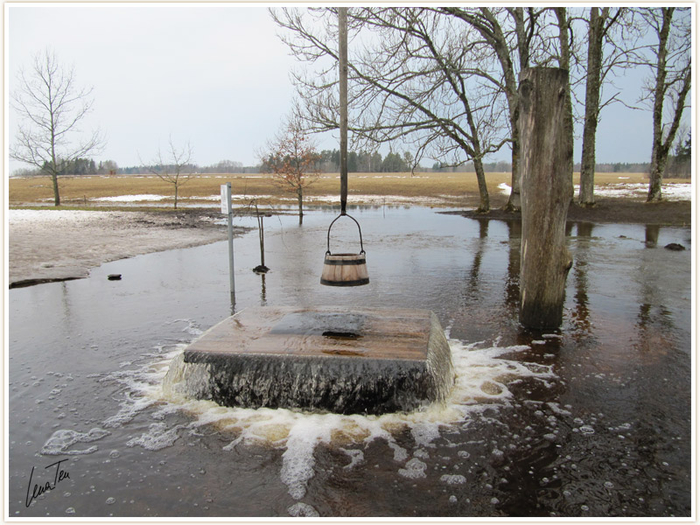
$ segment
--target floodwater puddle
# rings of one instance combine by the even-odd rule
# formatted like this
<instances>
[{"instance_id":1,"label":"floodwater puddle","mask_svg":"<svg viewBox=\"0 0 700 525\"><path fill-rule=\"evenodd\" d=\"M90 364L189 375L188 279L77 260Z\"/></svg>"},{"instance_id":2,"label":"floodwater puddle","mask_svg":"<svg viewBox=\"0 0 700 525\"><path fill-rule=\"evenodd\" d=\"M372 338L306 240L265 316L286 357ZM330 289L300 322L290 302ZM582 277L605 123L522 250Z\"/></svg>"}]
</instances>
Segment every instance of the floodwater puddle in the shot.
<instances>
[{"instance_id":1,"label":"floodwater puddle","mask_svg":"<svg viewBox=\"0 0 700 525\"><path fill-rule=\"evenodd\" d=\"M258 237L254 232L236 240L236 296L229 295L226 242L106 263L87 279L9 290L8 478L10 517L137 517L382 516L489 517L659 517L691 515L691 253L665 250L667 243L689 244L690 229L625 225L573 225L567 233L574 264L568 277L563 325L556 332L539 333L522 330L517 321L519 230L515 224L469 220L420 208L400 209L379 207L351 210L362 224L371 283L363 288L338 290L318 285L331 212L310 212L301 227L294 216L271 221L265 236L267 276L250 271L259 263ZM176 387L183 350L217 322L248 307L267 305L422 308L434 311L449 337L456 382L447 402L412 412L368 416L272 409L229 408L184 397ZM30 474L58 461L71 478L25 505ZM340 339L362 333L361 318L352 326L330 326L299 318L277 328L290 331L322 330L317 335ZM112 273L123 274L121 282L106 279Z\"/></svg>"}]
</instances>

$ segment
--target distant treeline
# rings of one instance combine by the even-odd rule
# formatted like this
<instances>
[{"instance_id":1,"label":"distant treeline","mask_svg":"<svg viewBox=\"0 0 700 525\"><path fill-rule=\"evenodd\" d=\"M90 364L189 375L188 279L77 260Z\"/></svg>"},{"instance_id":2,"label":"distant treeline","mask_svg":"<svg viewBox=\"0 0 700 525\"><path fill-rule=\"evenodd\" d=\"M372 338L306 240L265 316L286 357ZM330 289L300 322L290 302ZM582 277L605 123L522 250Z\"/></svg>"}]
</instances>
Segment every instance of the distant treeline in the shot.
<instances>
[{"instance_id":1,"label":"distant treeline","mask_svg":"<svg viewBox=\"0 0 700 525\"><path fill-rule=\"evenodd\" d=\"M394 172L406 172L414 169L413 160L413 156L407 151L402 154L391 152L384 157L378 152L359 151L361 152L350 151L348 154L348 172L359 173ZM338 149L332 150L324 150L320 152L320 156L316 167L322 172L329 173L338 172L340 168L340 153ZM426 171L418 166L414 168L420 171Z\"/></svg>"},{"instance_id":2,"label":"distant treeline","mask_svg":"<svg viewBox=\"0 0 700 525\"><path fill-rule=\"evenodd\" d=\"M446 166L436 163L430 168L413 165L413 156L407 152L400 154L391 152L384 156L377 152L348 152L348 171L352 173L405 172L413 171L420 172L474 172L473 162L468 162L458 166ZM152 172L159 166L137 166L120 168L115 161L109 160L97 162L93 160L80 158L68 164L60 171L65 175L94 175L139 174ZM184 168L187 172L204 174L211 173L232 174L261 173L263 165L245 166L240 162L224 160L213 165L207 166L190 165ZM676 148L667 165L665 176L676 178L691 178L691 161L690 136L685 144ZM650 163L596 163L596 173L649 173ZM323 173L339 172L339 150L324 150L319 153L316 168ZM511 163L504 161L484 163L485 172L510 173ZM41 170L21 169L13 172L13 176L43 175ZM580 171L580 162L574 165L574 171Z\"/></svg>"},{"instance_id":3,"label":"distant treeline","mask_svg":"<svg viewBox=\"0 0 700 525\"><path fill-rule=\"evenodd\" d=\"M259 167L255 166L251 167L246 167L240 162L228 160L223 160L213 165L202 167L195 164L182 167L180 168L189 173L200 173L204 174L209 173L226 174L255 173L259 173ZM120 168L118 171L119 174L141 174L156 171L159 166L135 166L133 167Z\"/></svg>"},{"instance_id":4,"label":"distant treeline","mask_svg":"<svg viewBox=\"0 0 700 525\"><path fill-rule=\"evenodd\" d=\"M648 173L650 167L650 163L603 163L601 164L596 164L596 172L603 173ZM474 167L472 161L455 167L441 167L438 162L433 166L432 171L443 172L474 172ZM484 163L484 169L486 173L492 172L505 173L511 172L511 163L504 161L499 162ZM574 164L574 171L580 171L580 163Z\"/></svg>"},{"instance_id":5,"label":"distant treeline","mask_svg":"<svg viewBox=\"0 0 700 525\"><path fill-rule=\"evenodd\" d=\"M79 158L75 160L64 164L59 171L59 175L106 175L118 173L118 167L116 162L109 160L96 163L93 159ZM21 176L44 175L50 172L46 169L42 170L36 169L18 169L11 174L14 176Z\"/></svg>"}]
</instances>

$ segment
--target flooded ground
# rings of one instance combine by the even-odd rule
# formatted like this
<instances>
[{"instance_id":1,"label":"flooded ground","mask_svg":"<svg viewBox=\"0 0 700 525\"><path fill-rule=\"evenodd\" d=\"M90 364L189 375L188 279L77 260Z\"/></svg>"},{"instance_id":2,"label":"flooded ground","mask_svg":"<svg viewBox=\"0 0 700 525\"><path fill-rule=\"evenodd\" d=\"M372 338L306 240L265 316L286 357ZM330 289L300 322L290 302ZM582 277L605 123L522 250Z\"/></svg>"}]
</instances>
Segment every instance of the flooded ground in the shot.
<instances>
[{"instance_id":1,"label":"flooded ground","mask_svg":"<svg viewBox=\"0 0 700 525\"><path fill-rule=\"evenodd\" d=\"M517 323L519 232L516 224L472 220L419 208L376 207L349 211L361 222L371 284L344 290L319 285L331 212L313 211L299 227L295 216L266 219L266 276L250 271L261 262L256 231L236 240L236 296L233 302L228 290L227 243L145 255L103 265L87 279L9 290L9 517L249 517L253 516L462 517L592 517L691 516L691 252L663 249L672 241L690 248L690 228L572 224L568 243L575 262L568 279L564 323L560 331L540 334L522 330ZM448 403L422 412L379 416L345 416L264 409L233 409L183 398L165 377L170 365L197 336L233 312L258 305L336 305L433 309L448 334L458 381ZM354 250L356 230L341 229L333 240ZM123 274L121 282L106 279L112 273Z\"/></svg>"}]
</instances>

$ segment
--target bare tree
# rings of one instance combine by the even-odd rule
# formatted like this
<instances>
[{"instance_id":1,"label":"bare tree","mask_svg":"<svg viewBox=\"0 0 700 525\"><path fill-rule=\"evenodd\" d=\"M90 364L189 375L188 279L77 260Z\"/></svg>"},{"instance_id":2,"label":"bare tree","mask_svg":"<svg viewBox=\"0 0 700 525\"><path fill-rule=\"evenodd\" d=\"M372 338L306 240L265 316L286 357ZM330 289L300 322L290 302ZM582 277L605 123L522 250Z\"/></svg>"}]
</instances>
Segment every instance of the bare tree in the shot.
<instances>
[{"instance_id":1,"label":"bare tree","mask_svg":"<svg viewBox=\"0 0 700 525\"><path fill-rule=\"evenodd\" d=\"M647 87L648 99L652 103L653 126L653 138L649 188L647 202L658 201L662 199L662 181L671 148L680 125L691 83L691 13L689 8L662 7L640 9L641 15L653 32L657 40L652 50L652 58L644 64L652 69L651 82ZM664 118L665 110L670 115L669 121Z\"/></svg>"},{"instance_id":2,"label":"bare tree","mask_svg":"<svg viewBox=\"0 0 700 525\"><path fill-rule=\"evenodd\" d=\"M189 142L181 148L176 147L171 137L169 137L168 148L164 156L160 148L151 166L147 168L149 172L154 174L159 177L163 181L172 185L174 189L174 209L177 209L179 191L182 185L189 181L195 174L195 167L192 162L193 151Z\"/></svg>"},{"instance_id":3,"label":"bare tree","mask_svg":"<svg viewBox=\"0 0 700 525\"><path fill-rule=\"evenodd\" d=\"M82 134L79 125L92 109L93 101L91 97L92 88L78 88L74 70L61 64L54 53L47 49L35 55L29 71L22 69L18 75L17 86L12 93L12 108L17 112L20 121L16 138L10 148L10 157L34 166L52 179L55 207L60 205L58 177L63 174L66 167L74 163L77 159L99 151L105 143L98 130L86 137Z\"/></svg>"},{"instance_id":4,"label":"bare tree","mask_svg":"<svg viewBox=\"0 0 700 525\"><path fill-rule=\"evenodd\" d=\"M518 85L518 72L529 67L533 59L534 49L543 48L535 43L543 38L540 18L548 11L544 9L515 7L503 8L493 8L485 7L475 8L447 7L438 9L442 12L465 22L477 31L494 56L497 63L498 71L480 70L472 72L492 82L506 97L509 116L512 171L511 193L506 209L515 210L520 209L520 133L518 127L519 106Z\"/></svg>"},{"instance_id":5,"label":"bare tree","mask_svg":"<svg viewBox=\"0 0 700 525\"><path fill-rule=\"evenodd\" d=\"M617 100L617 92L602 101L602 89L607 77L617 69L628 67L635 59L637 30L627 18L631 11L627 8L606 7L591 7L586 22L588 26L587 37L587 63L585 73L586 85L580 183L578 202L581 206L595 206L594 186L596 155L596 134L601 112L606 106Z\"/></svg>"},{"instance_id":6,"label":"bare tree","mask_svg":"<svg viewBox=\"0 0 700 525\"><path fill-rule=\"evenodd\" d=\"M304 190L316 180L319 174L317 166L319 157L313 142L307 135L298 119L291 117L282 131L278 133L275 139L269 143L264 151L259 154L261 162L261 170L272 174L276 183L289 191L293 191L297 195L299 215L299 223L303 223L303 198Z\"/></svg>"},{"instance_id":7,"label":"bare tree","mask_svg":"<svg viewBox=\"0 0 700 525\"><path fill-rule=\"evenodd\" d=\"M414 166L425 154L440 159L444 165L459 165L473 159L480 193L480 210L489 211L489 200L482 160L484 156L497 150L509 140L501 136L499 93L488 88L469 72L475 62L488 59L479 43L467 33L468 27L435 11L422 8L355 8L350 11L351 28L356 32L371 31L375 36L368 45L355 44L348 68L351 83L350 100L353 116L349 125L355 147L374 147L378 144L400 142L412 145L415 151ZM277 23L291 32L284 39L298 58L314 62L330 57L325 68L295 78L302 105L299 110L315 131L337 129L337 102L334 95L337 78L333 60L338 60L333 30L334 10L311 11L308 16L316 21L307 21L296 9L271 12Z\"/></svg>"},{"instance_id":8,"label":"bare tree","mask_svg":"<svg viewBox=\"0 0 700 525\"><path fill-rule=\"evenodd\" d=\"M471 160L474 166L480 197L479 211L485 212L491 209L483 164L484 156L499 150L508 140L501 118L504 107L500 102L501 94L472 72L490 59L471 28L431 10L419 8L395 9L361 11L358 16L367 25L380 32L381 50L377 54L377 47L366 51L359 61L359 68L366 73L361 79L358 100L362 102L361 116L373 118L362 127L376 136L376 131L391 138L412 137L419 159L427 151L442 161L442 165L457 166Z\"/></svg>"},{"instance_id":9,"label":"bare tree","mask_svg":"<svg viewBox=\"0 0 700 525\"><path fill-rule=\"evenodd\" d=\"M574 42L572 24L567 8L563 7L553 8L557 18L559 48L558 58L559 68L566 71L565 91L564 96L565 100L564 117L564 137L568 142L567 147L571 150L572 154L568 157L567 174L569 178L573 179L574 164L573 159L573 145L574 123L572 93L571 84L571 73L573 53L572 49ZM573 196L573 185L571 185L572 193Z\"/></svg>"}]
</instances>

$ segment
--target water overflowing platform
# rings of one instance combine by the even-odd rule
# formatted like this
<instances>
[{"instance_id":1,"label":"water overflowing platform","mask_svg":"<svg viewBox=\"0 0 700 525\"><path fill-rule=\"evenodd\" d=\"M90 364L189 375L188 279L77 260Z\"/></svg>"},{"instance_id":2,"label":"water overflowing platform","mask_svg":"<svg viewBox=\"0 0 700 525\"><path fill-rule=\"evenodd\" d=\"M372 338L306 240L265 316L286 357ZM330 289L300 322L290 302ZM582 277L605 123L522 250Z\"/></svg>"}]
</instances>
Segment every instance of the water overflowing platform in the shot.
<instances>
[{"instance_id":1,"label":"water overflowing platform","mask_svg":"<svg viewBox=\"0 0 700 525\"><path fill-rule=\"evenodd\" d=\"M437 317L429 310L386 308L348 308L261 307L246 309L214 326L186 348L179 362L171 366L168 381L187 395L200 399L209 399L226 406L293 408L330 411L343 414L359 413L374 414L414 410L431 403L444 401L452 388L454 377L449 346Z\"/></svg>"}]
</instances>

